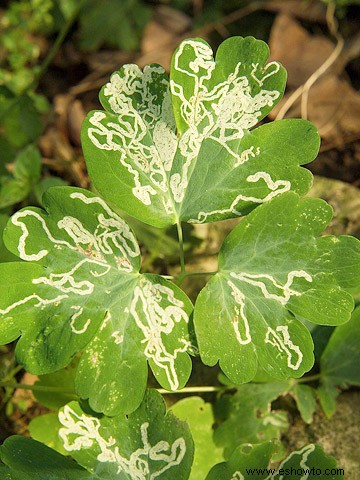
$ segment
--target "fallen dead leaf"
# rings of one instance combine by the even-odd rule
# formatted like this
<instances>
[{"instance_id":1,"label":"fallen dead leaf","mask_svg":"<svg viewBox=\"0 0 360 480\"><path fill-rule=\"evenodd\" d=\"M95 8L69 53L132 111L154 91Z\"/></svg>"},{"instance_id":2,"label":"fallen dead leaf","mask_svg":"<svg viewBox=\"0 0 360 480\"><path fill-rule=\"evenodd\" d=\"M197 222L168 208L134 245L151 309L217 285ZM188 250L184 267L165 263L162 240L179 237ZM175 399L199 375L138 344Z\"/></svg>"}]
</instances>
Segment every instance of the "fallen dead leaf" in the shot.
<instances>
[{"instance_id":1,"label":"fallen dead leaf","mask_svg":"<svg viewBox=\"0 0 360 480\"><path fill-rule=\"evenodd\" d=\"M26 408L30 408L33 404L35 402L35 398L31 390L25 389L15 389L14 393L12 398L15 403L23 402L26 406ZM28 386L34 385L35 382L39 380L38 376L26 372L22 377L20 383L26 385L30 385Z\"/></svg>"},{"instance_id":2,"label":"fallen dead leaf","mask_svg":"<svg viewBox=\"0 0 360 480\"><path fill-rule=\"evenodd\" d=\"M81 101L76 99L75 101L71 102L68 109L67 114L67 123L70 140L77 146L81 147L81 141L80 137L81 131L81 126L86 114Z\"/></svg>"},{"instance_id":3,"label":"fallen dead leaf","mask_svg":"<svg viewBox=\"0 0 360 480\"><path fill-rule=\"evenodd\" d=\"M148 64L154 63L158 63L168 70L170 66L171 57L174 50L181 40L188 36L191 26L191 18L179 11L168 6L163 5L156 8L152 19L147 25L144 30L142 39L141 48L142 54L136 59L136 63L142 67Z\"/></svg>"},{"instance_id":4,"label":"fallen dead leaf","mask_svg":"<svg viewBox=\"0 0 360 480\"><path fill-rule=\"evenodd\" d=\"M360 95L345 78L341 77L344 66L343 58L339 58L335 63L318 78L309 90L307 105L307 118L316 125L323 140L341 148L348 140L360 137ZM272 119L276 118L288 99L295 90L305 84L309 77L327 60L334 50L335 46L326 36L312 35L305 30L298 21L285 14L279 14L274 23L270 39L271 59L281 61L288 73L288 79L286 95L268 116ZM301 96L291 104L284 118L301 117Z\"/></svg>"},{"instance_id":5,"label":"fallen dead leaf","mask_svg":"<svg viewBox=\"0 0 360 480\"><path fill-rule=\"evenodd\" d=\"M271 32L269 43L271 54L271 60L276 60L282 63L288 72L288 76L287 85L289 89L296 88L304 83L314 71L318 69L330 55L334 48L334 44L324 36L310 34L303 28L299 22L289 15L281 13L275 19Z\"/></svg>"},{"instance_id":6,"label":"fallen dead leaf","mask_svg":"<svg viewBox=\"0 0 360 480\"><path fill-rule=\"evenodd\" d=\"M294 0L280 0L276 1L265 2L263 8L267 10L286 14L291 15L298 18L303 20L307 20L311 22L326 22L326 7L325 3L320 2L317 0L304 1Z\"/></svg>"}]
</instances>

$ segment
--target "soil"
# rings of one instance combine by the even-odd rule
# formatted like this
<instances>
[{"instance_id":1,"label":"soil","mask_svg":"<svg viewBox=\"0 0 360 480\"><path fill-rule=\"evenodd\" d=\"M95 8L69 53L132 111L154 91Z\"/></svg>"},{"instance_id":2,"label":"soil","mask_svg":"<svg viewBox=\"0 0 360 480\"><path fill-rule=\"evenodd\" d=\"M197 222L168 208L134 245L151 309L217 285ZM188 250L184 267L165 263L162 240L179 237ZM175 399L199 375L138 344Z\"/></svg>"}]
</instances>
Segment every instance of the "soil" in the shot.
<instances>
[{"instance_id":1,"label":"soil","mask_svg":"<svg viewBox=\"0 0 360 480\"><path fill-rule=\"evenodd\" d=\"M336 458L338 467L343 468L345 473L344 478L347 480L359 480L360 476L360 454L359 450L360 438L360 391L348 391L341 394L337 401L337 409L334 415L328 420L319 407L311 424L305 424L299 415L294 416L293 420L287 433L283 436L282 440L288 449L297 449L307 444L312 443L319 444L324 450L328 454Z\"/></svg>"}]
</instances>

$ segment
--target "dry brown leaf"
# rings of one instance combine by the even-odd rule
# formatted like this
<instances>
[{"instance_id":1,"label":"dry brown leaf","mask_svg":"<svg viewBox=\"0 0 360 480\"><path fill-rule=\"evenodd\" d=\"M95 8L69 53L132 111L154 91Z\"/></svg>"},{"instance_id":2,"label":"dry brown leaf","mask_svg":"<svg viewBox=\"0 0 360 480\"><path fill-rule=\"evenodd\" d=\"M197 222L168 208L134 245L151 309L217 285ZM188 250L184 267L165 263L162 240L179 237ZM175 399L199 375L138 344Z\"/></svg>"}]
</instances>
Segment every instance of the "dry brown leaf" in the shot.
<instances>
[{"instance_id":1,"label":"dry brown leaf","mask_svg":"<svg viewBox=\"0 0 360 480\"><path fill-rule=\"evenodd\" d=\"M334 143L339 147L343 146L346 142L348 138L360 137L360 95L345 79L341 79L333 75L327 75L316 82L309 91L308 106L308 118L317 128L324 141ZM296 118L301 117L301 100L299 99L292 104L286 115L286 118ZM292 92L284 96L283 100L275 107L269 116L274 119L281 108Z\"/></svg>"},{"instance_id":2,"label":"dry brown leaf","mask_svg":"<svg viewBox=\"0 0 360 480\"><path fill-rule=\"evenodd\" d=\"M319 68L330 55L334 48L333 43L324 36L314 35L309 34L294 18L286 14L279 14L275 20L271 32L269 44L271 53L271 59L279 61L283 64L288 73L288 89L296 88L304 83L317 68Z\"/></svg>"},{"instance_id":3,"label":"dry brown leaf","mask_svg":"<svg viewBox=\"0 0 360 480\"><path fill-rule=\"evenodd\" d=\"M35 401L34 395L30 389L20 389L22 388L14 390L13 399L15 403L22 402L26 403L26 408L30 408ZM25 372L21 379L20 383L26 385L30 385L28 386L34 385L35 382L39 380L38 376Z\"/></svg>"},{"instance_id":4,"label":"dry brown leaf","mask_svg":"<svg viewBox=\"0 0 360 480\"><path fill-rule=\"evenodd\" d=\"M313 22L326 22L326 7L325 3L320 2L317 0L313 0L309 1L305 0L280 0L276 1L266 2L263 8L269 11L279 12L291 15L295 17Z\"/></svg>"},{"instance_id":5,"label":"dry brown leaf","mask_svg":"<svg viewBox=\"0 0 360 480\"><path fill-rule=\"evenodd\" d=\"M81 131L81 126L86 114L81 101L76 99L75 101L71 102L68 109L67 114L67 123L70 140L77 146L81 146L81 137L80 139Z\"/></svg>"},{"instance_id":6,"label":"dry brown leaf","mask_svg":"<svg viewBox=\"0 0 360 480\"><path fill-rule=\"evenodd\" d=\"M329 68L324 74L320 76L310 88L307 103L307 118L316 125L322 138L327 142L340 146L344 145L349 138L360 137L360 95L350 84L346 79L340 77L341 71L344 65L341 59ZM302 86L330 56L334 50L334 45L331 41L324 37L309 34L296 20L284 14L280 14L275 21L272 30L270 40L271 58L280 61L288 72L287 93L284 98L274 109L269 116L274 120L295 89ZM290 117L301 117L301 96L292 103L285 116Z\"/></svg>"},{"instance_id":7,"label":"dry brown leaf","mask_svg":"<svg viewBox=\"0 0 360 480\"><path fill-rule=\"evenodd\" d=\"M147 64L158 63L168 70L170 65L171 57L174 50L180 41L186 37L191 27L191 19L183 13L170 7L162 5L156 8L152 19L144 29L141 46L142 54L136 59L136 63L142 67Z\"/></svg>"}]
</instances>

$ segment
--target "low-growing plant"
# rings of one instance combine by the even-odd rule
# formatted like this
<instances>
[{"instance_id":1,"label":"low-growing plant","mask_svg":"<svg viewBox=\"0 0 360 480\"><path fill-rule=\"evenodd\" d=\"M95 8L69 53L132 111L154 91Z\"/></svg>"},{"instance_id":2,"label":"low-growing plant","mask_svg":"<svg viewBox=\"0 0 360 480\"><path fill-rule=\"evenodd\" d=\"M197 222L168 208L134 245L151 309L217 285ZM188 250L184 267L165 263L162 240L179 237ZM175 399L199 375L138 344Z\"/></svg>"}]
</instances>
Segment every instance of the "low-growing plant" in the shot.
<instances>
[{"instance_id":1,"label":"low-growing plant","mask_svg":"<svg viewBox=\"0 0 360 480\"><path fill-rule=\"evenodd\" d=\"M220 44L215 61L208 43L199 39L184 40L174 53L169 80L161 65L148 65L143 71L135 65L124 65L101 90L100 97L104 110L89 112L82 129L83 150L95 193L72 187L53 187L43 197L44 209L25 208L12 215L3 238L8 249L25 261L0 264L1 344L17 340L16 357L27 371L41 376L37 392L63 392L60 401L43 397L43 403L59 413L46 418L55 436L33 426L31 430L47 444L76 460L76 464L34 440L12 437L0 448L3 478L24 480L28 478L177 479L238 480L252 478L311 478L290 469L331 469L333 479L344 478L331 459L313 444L291 453L279 466L283 473L255 472L252 468L266 468L278 447L272 438L278 436L273 427L287 428L283 413L270 414L267 405L282 393L292 390L307 419L314 409L313 394L295 382L314 366L313 340L307 325L340 325L349 321L360 282L360 241L350 236L320 236L332 217L332 208L321 199L301 198L311 188L312 174L301 166L316 158L320 141L314 125L304 120L285 120L257 125L282 98L287 74L278 62L268 62L268 45L251 37L233 37ZM175 393L186 385L192 369L191 356L198 356L206 366L220 365L224 381L239 391L230 402L237 405L216 433L224 452L212 443L212 411L197 398L182 400L172 408L180 418L188 419L195 441L195 450L189 426L166 410L158 392L147 388L148 364L161 387ZM118 210L157 228L177 227L181 270L176 276L141 272L141 256L137 240ZM238 217L244 217L225 240L219 252L217 271L188 272L184 256L182 221L195 225ZM199 275L210 278L193 305L180 286L187 277ZM335 386L341 384L328 370L334 362L324 351L323 400L328 387L334 400ZM261 378L276 382L262 390L260 385L241 385ZM72 363L71 374L54 373ZM235 432L244 417L249 425ZM255 415L257 394L262 405ZM62 374L69 389L62 390Z\"/></svg>"}]
</instances>

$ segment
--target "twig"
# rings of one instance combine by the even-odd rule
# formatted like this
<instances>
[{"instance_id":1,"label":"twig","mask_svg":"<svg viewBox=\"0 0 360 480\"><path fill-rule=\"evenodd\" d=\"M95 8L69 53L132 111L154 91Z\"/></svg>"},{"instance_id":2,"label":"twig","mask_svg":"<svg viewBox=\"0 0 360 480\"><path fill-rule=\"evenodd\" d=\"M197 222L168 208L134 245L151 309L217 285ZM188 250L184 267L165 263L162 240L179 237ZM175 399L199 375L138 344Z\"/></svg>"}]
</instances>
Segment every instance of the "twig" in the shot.
<instances>
[{"instance_id":1,"label":"twig","mask_svg":"<svg viewBox=\"0 0 360 480\"><path fill-rule=\"evenodd\" d=\"M64 41L66 37L78 15L82 7L86 0L80 0L77 5L74 9L73 12L62 28L57 37L55 41L41 65L36 77L31 85L31 88L36 88L38 84L40 79L47 69Z\"/></svg>"},{"instance_id":2,"label":"twig","mask_svg":"<svg viewBox=\"0 0 360 480\"><path fill-rule=\"evenodd\" d=\"M224 26L235 22L250 14L263 8L263 7L266 2L262 1L256 1L258 2L253 2L246 6L233 12L219 20L208 24L204 27L195 30L193 33L197 35L207 35L215 30L220 31Z\"/></svg>"},{"instance_id":3,"label":"twig","mask_svg":"<svg viewBox=\"0 0 360 480\"><path fill-rule=\"evenodd\" d=\"M301 118L308 119L308 98L310 89L316 82L333 64L339 57L344 47L344 39L338 34L337 25L335 21L335 5L332 1L328 6L327 11L327 22L330 33L337 39L337 43L332 53L326 60L307 80L304 84L299 87L292 93L278 113L275 120L279 120L283 118L294 103L301 95Z\"/></svg>"}]
</instances>

